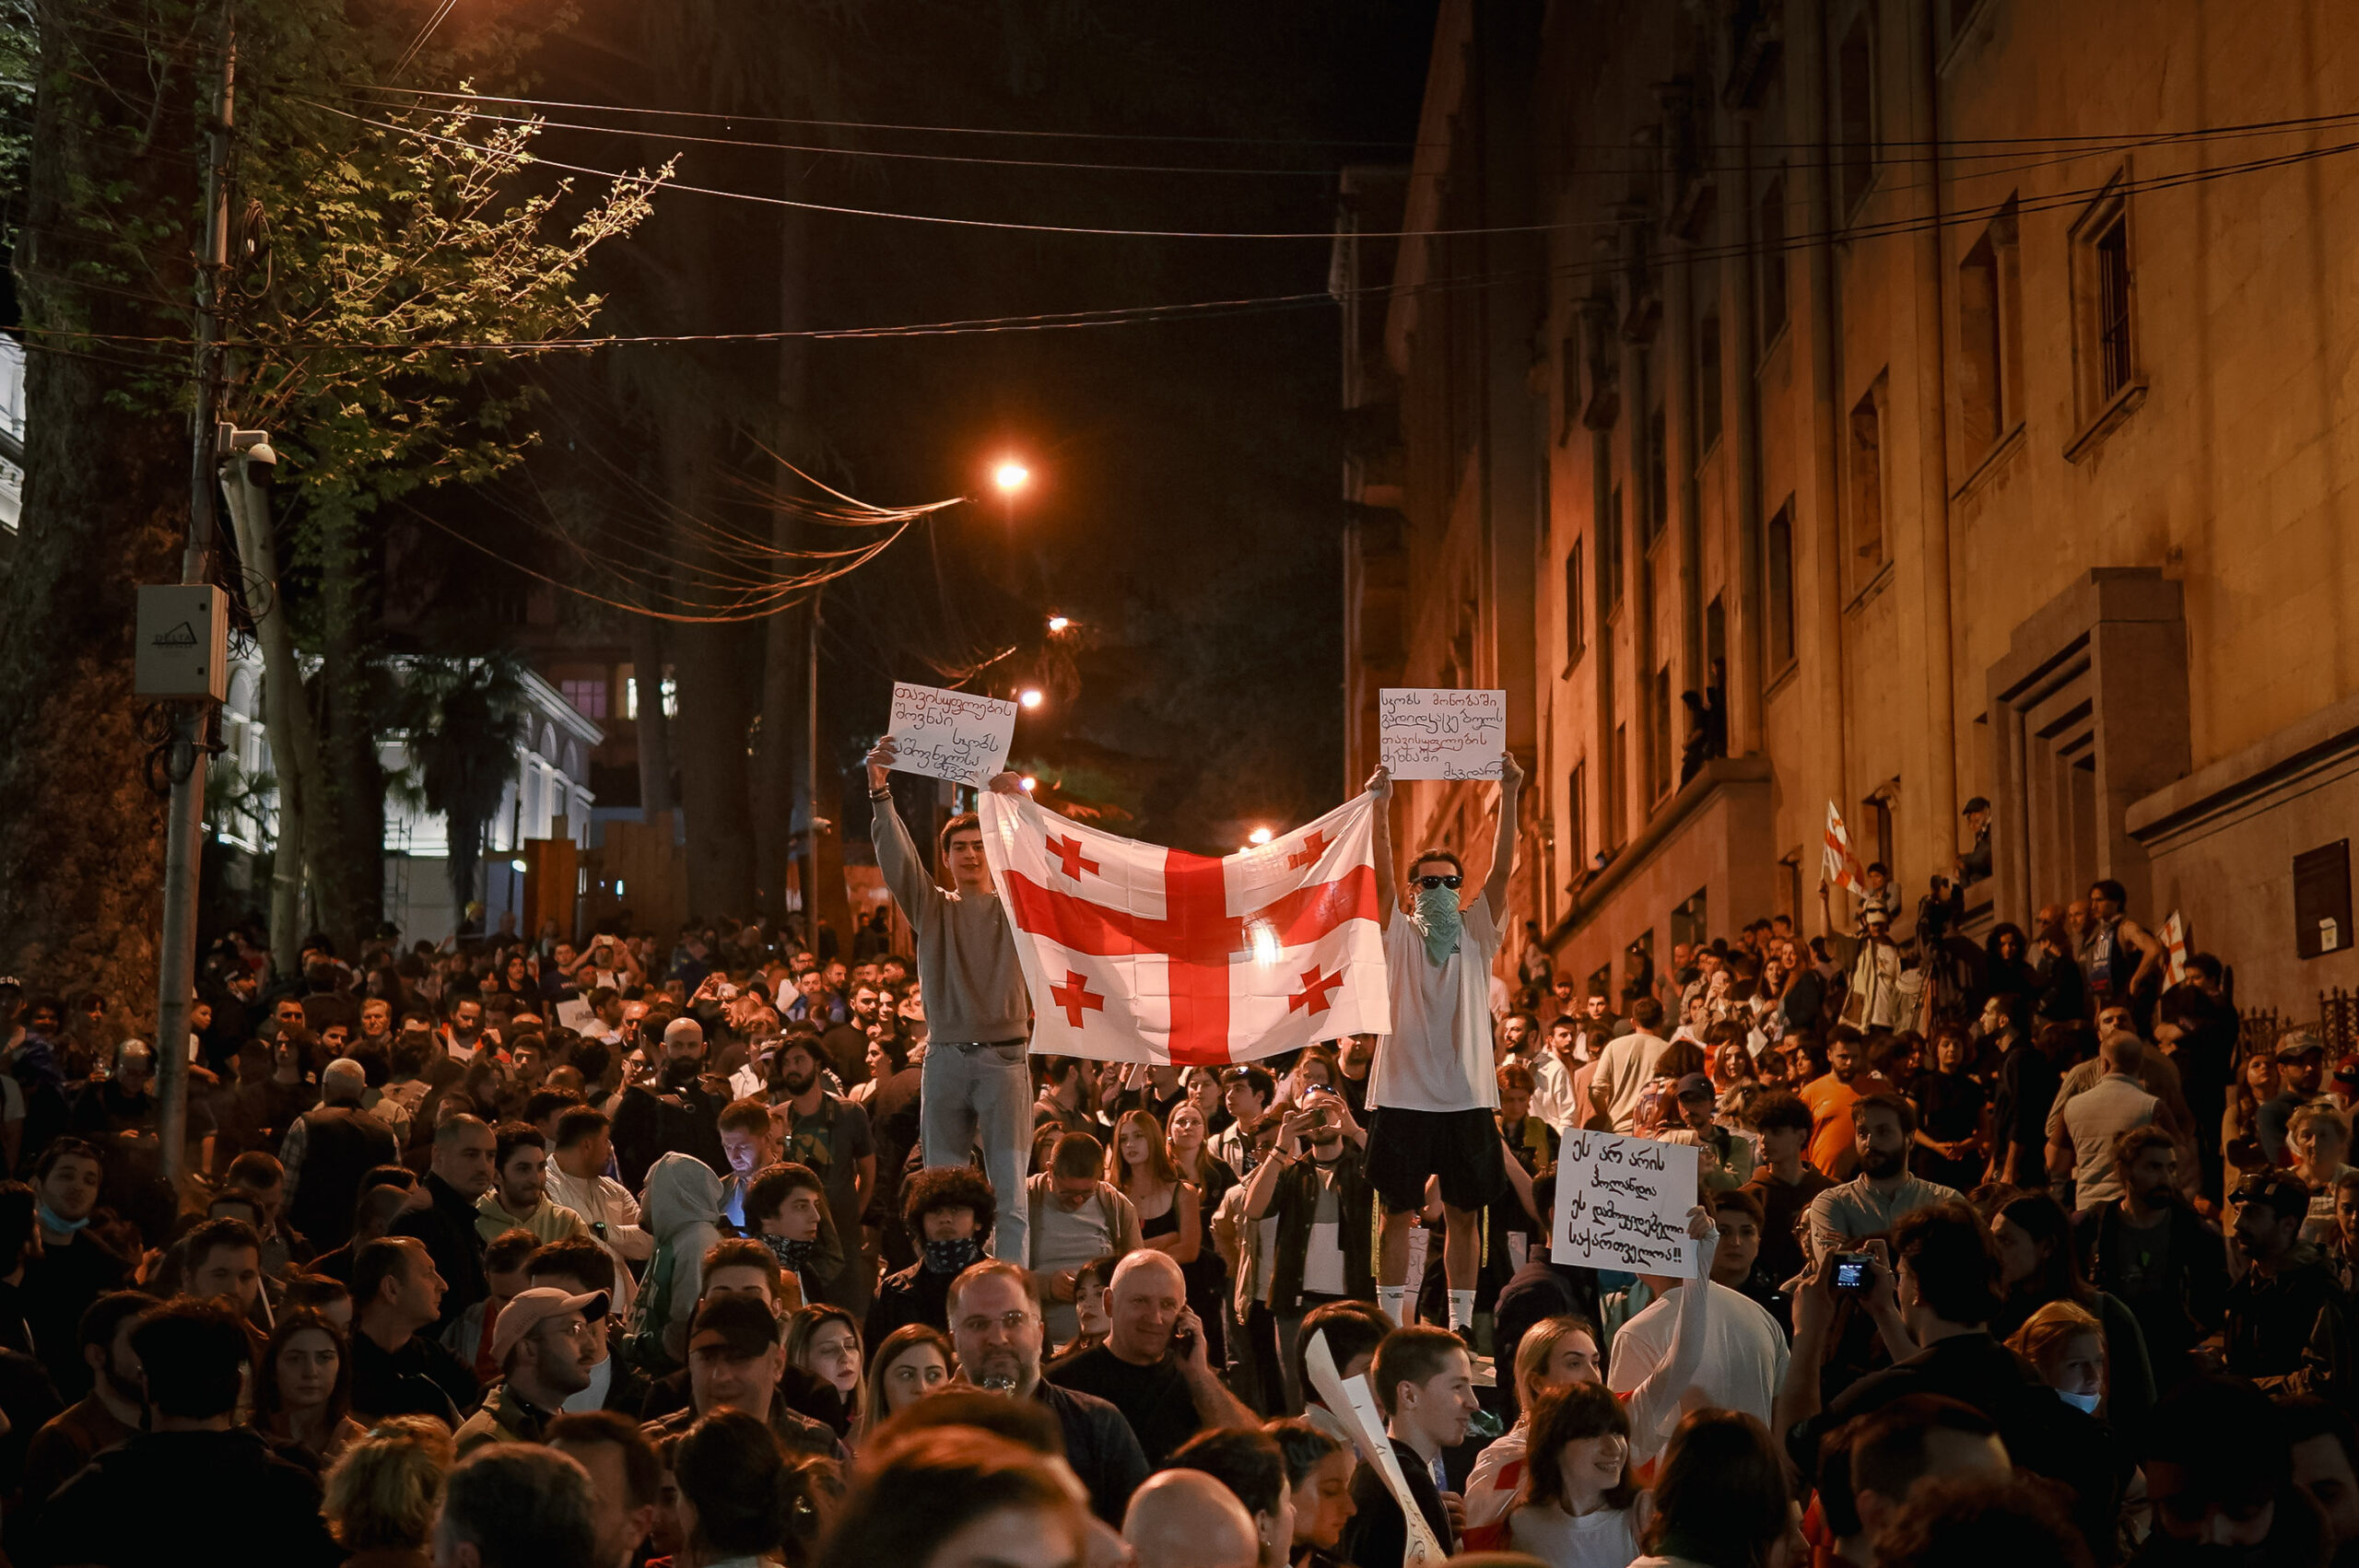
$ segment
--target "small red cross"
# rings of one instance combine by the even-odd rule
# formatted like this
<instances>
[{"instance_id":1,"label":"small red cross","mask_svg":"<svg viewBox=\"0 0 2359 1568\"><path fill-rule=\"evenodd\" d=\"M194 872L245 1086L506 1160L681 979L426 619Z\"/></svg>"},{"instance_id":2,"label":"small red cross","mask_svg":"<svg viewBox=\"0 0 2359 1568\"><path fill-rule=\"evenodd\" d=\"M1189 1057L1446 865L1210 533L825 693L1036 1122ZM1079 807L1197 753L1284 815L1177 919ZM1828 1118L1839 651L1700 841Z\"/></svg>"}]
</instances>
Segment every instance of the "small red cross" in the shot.
<instances>
[{"instance_id":1,"label":"small red cross","mask_svg":"<svg viewBox=\"0 0 2359 1568\"><path fill-rule=\"evenodd\" d=\"M1062 871L1068 878L1078 881L1083 872L1099 873L1099 863L1083 856L1081 842L1069 836L1047 838L1046 847L1050 854L1061 860Z\"/></svg>"},{"instance_id":2,"label":"small red cross","mask_svg":"<svg viewBox=\"0 0 2359 1568\"><path fill-rule=\"evenodd\" d=\"M1316 830L1304 843L1300 850L1288 855L1286 864L1289 871L1316 864L1325 849L1331 846L1332 841L1326 837L1323 829Z\"/></svg>"},{"instance_id":3,"label":"small red cross","mask_svg":"<svg viewBox=\"0 0 2359 1568\"><path fill-rule=\"evenodd\" d=\"M1288 1012L1305 1008L1313 1016L1329 1009L1331 1005L1330 994L1341 986L1344 977L1339 970L1332 975L1324 975L1317 966L1299 977L1305 989L1289 999Z\"/></svg>"},{"instance_id":4,"label":"small red cross","mask_svg":"<svg viewBox=\"0 0 2359 1568\"><path fill-rule=\"evenodd\" d=\"M1084 1010L1104 1011L1105 998L1087 989L1087 977L1079 972L1068 970L1065 986L1051 986L1050 990L1053 1004L1066 1011L1070 1026L1078 1030L1082 1025Z\"/></svg>"}]
</instances>

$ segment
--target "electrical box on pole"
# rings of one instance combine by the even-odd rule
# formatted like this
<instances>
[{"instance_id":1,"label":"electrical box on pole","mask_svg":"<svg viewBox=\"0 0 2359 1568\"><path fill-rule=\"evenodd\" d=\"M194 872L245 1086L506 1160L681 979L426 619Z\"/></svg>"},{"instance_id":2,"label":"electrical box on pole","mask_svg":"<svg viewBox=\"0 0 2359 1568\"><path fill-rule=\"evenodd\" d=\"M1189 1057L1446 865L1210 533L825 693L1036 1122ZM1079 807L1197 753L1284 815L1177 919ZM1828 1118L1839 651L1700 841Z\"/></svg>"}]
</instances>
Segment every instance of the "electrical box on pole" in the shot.
<instances>
[{"instance_id":1,"label":"electrical box on pole","mask_svg":"<svg viewBox=\"0 0 2359 1568\"><path fill-rule=\"evenodd\" d=\"M207 584L143 585L138 591L134 694L147 699L221 701L226 697L228 676L228 599L222 588Z\"/></svg>"}]
</instances>

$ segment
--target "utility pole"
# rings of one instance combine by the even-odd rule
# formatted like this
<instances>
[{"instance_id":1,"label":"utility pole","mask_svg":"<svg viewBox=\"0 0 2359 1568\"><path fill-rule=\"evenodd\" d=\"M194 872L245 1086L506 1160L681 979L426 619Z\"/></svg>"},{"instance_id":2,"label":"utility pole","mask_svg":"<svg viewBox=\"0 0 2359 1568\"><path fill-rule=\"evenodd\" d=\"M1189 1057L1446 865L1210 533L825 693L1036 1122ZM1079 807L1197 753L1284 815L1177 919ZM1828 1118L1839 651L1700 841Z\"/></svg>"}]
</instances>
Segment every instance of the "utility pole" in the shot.
<instances>
[{"instance_id":1,"label":"utility pole","mask_svg":"<svg viewBox=\"0 0 2359 1568\"><path fill-rule=\"evenodd\" d=\"M163 1176L176 1193L185 1171L189 1019L194 996L195 932L209 731L215 713L208 700L175 703L168 766L172 786L168 822L158 974L158 1038L155 1043ZM221 307L228 274L229 164L233 124L236 45L234 10L224 6L218 80L206 139L205 232L196 272L196 317L194 335L196 397L193 414L190 515L182 570L182 583L201 586L211 578L211 548L216 528L215 495L222 452L217 421L222 385Z\"/></svg>"},{"instance_id":2,"label":"utility pole","mask_svg":"<svg viewBox=\"0 0 2359 1568\"><path fill-rule=\"evenodd\" d=\"M824 592L824 583L813 591L808 624L806 714L807 725L804 803L806 836L805 872L803 890L804 939L816 957L818 953L817 924L819 908L820 833L817 807L820 726L819 720L821 602Z\"/></svg>"}]
</instances>

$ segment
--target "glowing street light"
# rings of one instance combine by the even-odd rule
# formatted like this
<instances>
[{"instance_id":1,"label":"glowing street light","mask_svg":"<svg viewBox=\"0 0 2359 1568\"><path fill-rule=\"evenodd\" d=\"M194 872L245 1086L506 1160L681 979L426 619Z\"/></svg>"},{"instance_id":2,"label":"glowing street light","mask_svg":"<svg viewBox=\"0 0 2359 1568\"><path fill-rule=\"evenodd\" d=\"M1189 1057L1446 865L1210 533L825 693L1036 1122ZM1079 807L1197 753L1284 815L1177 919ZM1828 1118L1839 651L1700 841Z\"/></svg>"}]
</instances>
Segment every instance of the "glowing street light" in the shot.
<instances>
[{"instance_id":1,"label":"glowing street light","mask_svg":"<svg viewBox=\"0 0 2359 1568\"><path fill-rule=\"evenodd\" d=\"M1249 843L1254 847L1265 846L1271 842L1273 837L1272 830L1264 825L1253 829L1249 835Z\"/></svg>"},{"instance_id":2,"label":"glowing street light","mask_svg":"<svg viewBox=\"0 0 2359 1568\"><path fill-rule=\"evenodd\" d=\"M1061 634L1069 629L1073 624L1068 617L1059 614L1050 616L1047 621L1047 629L1052 635Z\"/></svg>"},{"instance_id":3,"label":"glowing street light","mask_svg":"<svg viewBox=\"0 0 2359 1568\"><path fill-rule=\"evenodd\" d=\"M1022 777L1019 781L1021 789L1027 793L1033 792L1037 787L1037 777L1027 775Z\"/></svg>"},{"instance_id":4,"label":"glowing street light","mask_svg":"<svg viewBox=\"0 0 2359 1568\"><path fill-rule=\"evenodd\" d=\"M1001 461L993 472L993 482L1003 494L1011 497L1027 486L1030 477L1029 471L1024 464L1012 459Z\"/></svg>"},{"instance_id":5,"label":"glowing street light","mask_svg":"<svg viewBox=\"0 0 2359 1568\"><path fill-rule=\"evenodd\" d=\"M1026 687L1018 695L1018 703L1024 708L1028 710L1039 708L1044 701L1044 694L1038 687Z\"/></svg>"}]
</instances>

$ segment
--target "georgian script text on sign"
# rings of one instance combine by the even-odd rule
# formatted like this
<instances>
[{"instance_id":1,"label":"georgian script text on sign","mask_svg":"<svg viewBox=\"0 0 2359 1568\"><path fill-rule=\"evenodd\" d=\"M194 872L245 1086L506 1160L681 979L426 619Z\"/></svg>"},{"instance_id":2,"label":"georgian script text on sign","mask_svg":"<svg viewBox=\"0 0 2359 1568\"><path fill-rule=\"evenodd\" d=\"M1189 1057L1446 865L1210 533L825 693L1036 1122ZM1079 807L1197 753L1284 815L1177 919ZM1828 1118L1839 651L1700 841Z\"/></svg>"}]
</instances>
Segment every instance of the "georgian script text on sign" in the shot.
<instances>
[{"instance_id":1,"label":"georgian script text on sign","mask_svg":"<svg viewBox=\"0 0 2359 1568\"><path fill-rule=\"evenodd\" d=\"M896 744L894 768L978 788L1003 767L1018 708L1015 703L977 694L944 690L908 683L895 683L888 732Z\"/></svg>"},{"instance_id":2,"label":"georgian script text on sign","mask_svg":"<svg viewBox=\"0 0 2359 1568\"><path fill-rule=\"evenodd\" d=\"M1434 688L1387 688L1380 690L1379 735L1381 760L1396 779L1455 779L1498 778L1505 743L1506 696L1505 691Z\"/></svg>"},{"instance_id":3,"label":"georgian script text on sign","mask_svg":"<svg viewBox=\"0 0 2359 1568\"><path fill-rule=\"evenodd\" d=\"M1567 1134L1559 1152L1552 1263L1683 1278L1698 1278L1699 1247L1687 1235L1688 1212L1697 1201L1698 1150L1694 1146L1596 1131Z\"/></svg>"}]
</instances>

